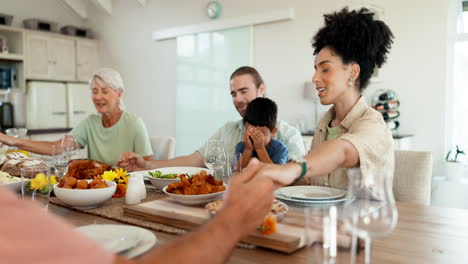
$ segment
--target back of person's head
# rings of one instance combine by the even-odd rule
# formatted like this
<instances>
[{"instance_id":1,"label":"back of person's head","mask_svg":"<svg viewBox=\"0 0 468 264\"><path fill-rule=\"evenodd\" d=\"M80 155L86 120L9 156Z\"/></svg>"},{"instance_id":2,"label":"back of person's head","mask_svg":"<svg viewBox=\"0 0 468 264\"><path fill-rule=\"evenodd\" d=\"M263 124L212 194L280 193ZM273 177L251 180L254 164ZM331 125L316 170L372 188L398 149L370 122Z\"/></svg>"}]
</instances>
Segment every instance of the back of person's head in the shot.
<instances>
[{"instance_id":1,"label":"back of person's head","mask_svg":"<svg viewBox=\"0 0 468 264\"><path fill-rule=\"evenodd\" d=\"M372 74L375 68L379 68L386 62L387 56L393 42L393 34L387 25L382 21L374 19L374 14L365 8L349 11L347 7L342 10L324 15L325 21L325 26L320 29L314 37L312 45L314 49L314 55L318 54L323 47L330 47L336 54L342 58L344 64L357 63L360 67L360 72L357 83L361 91L365 89Z\"/></svg>"},{"instance_id":2,"label":"back of person's head","mask_svg":"<svg viewBox=\"0 0 468 264\"><path fill-rule=\"evenodd\" d=\"M263 126L267 127L271 131L276 127L277 117L277 112L278 112L276 103L270 99L262 97L258 97L250 102L247 106L243 119L244 124L246 122L254 126Z\"/></svg>"},{"instance_id":3,"label":"back of person's head","mask_svg":"<svg viewBox=\"0 0 468 264\"><path fill-rule=\"evenodd\" d=\"M230 80L231 80L238 76L245 75L250 75L254 81L255 85L257 89L264 83L263 80L258 72L255 68L248 66L242 66L234 71L231 75Z\"/></svg>"}]
</instances>

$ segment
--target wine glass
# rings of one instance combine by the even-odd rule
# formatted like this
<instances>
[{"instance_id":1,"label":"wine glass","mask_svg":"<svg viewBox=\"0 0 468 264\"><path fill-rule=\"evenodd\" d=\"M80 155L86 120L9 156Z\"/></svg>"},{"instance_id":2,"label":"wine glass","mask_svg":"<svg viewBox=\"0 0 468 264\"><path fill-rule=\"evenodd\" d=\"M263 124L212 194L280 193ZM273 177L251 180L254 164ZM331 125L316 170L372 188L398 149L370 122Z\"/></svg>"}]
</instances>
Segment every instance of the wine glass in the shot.
<instances>
[{"instance_id":1,"label":"wine glass","mask_svg":"<svg viewBox=\"0 0 468 264\"><path fill-rule=\"evenodd\" d=\"M371 240L372 238L385 236L391 232L397 224L398 214L395 204L392 188L393 175L389 172L382 172L377 175L370 175L363 177L360 169L348 169L348 184L347 199L344 205L344 210L345 224L346 228L352 232L353 238L351 261L354 264L356 248L356 236L365 240L365 264L371 264Z\"/></svg>"},{"instance_id":2,"label":"wine glass","mask_svg":"<svg viewBox=\"0 0 468 264\"><path fill-rule=\"evenodd\" d=\"M217 176L217 170L219 169L223 169L223 168L226 163L226 156L224 148L224 144L223 141L219 140L209 140L205 151L204 163L206 167L214 171L215 177L215 178L219 178Z\"/></svg>"},{"instance_id":3,"label":"wine glass","mask_svg":"<svg viewBox=\"0 0 468 264\"><path fill-rule=\"evenodd\" d=\"M68 160L70 160L75 151L78 150L78 143L77 143L72 135L65 135L63 139L62 138L61 147L62 153L66 156Z\"/></svg>"}]
</instances>

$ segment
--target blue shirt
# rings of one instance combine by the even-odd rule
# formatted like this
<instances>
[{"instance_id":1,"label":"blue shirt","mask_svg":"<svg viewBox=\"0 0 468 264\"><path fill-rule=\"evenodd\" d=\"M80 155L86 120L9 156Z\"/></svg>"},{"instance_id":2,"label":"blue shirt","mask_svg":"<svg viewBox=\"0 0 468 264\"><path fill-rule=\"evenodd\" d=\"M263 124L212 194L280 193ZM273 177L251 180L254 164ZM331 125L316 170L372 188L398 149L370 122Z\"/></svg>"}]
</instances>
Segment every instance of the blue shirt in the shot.
<instances>
[{"instance_id":1,"label":"blue shirt","mask_svg":"<svg viewBox=\"0 0 468 264\"><path fill-rule=\"evenodd\" d=\"M268 146L266 150L271 160L276 164L283 164L287 162L288 160L288 150L285 144L280 141L273 139L270 145ZM243 140L236 145L235 149L235 153L243 153L245 148ZM255 149L252 153L252 157L258 157L257 152L256 154Z\"/></svg>"}]
</instances>

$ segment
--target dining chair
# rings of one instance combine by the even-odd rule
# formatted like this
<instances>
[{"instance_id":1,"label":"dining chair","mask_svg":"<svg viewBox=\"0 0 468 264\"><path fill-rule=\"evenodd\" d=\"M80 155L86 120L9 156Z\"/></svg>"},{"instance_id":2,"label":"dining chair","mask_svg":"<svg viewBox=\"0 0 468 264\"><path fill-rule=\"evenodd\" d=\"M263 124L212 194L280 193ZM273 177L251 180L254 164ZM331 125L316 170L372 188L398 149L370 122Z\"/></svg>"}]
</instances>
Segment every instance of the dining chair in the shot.
<instances>
[{"instance_id":1,"label":"dining chair","mask_svg":"<svg viewBox=\"0 0 468 264\"><path fill-rule=\"evenodd\" d=\"M395 150L395 167L393 185L393 190L396 201L417 203L423 205L430 205L432 170L432 152L420 151Z\"/></svg>"},{"instance_id":2,"label":"dining chair","mask_svg":"<svg viewBox=\"0 0 468 264\"><path fill-rule=\"evenodd\" d=\"M175 154L175 138L171 136L165 136L163 137L150 137L150 140L153 152L153 160L165 160L169 159L174 158Z\"/></svg>"}]
</instances>

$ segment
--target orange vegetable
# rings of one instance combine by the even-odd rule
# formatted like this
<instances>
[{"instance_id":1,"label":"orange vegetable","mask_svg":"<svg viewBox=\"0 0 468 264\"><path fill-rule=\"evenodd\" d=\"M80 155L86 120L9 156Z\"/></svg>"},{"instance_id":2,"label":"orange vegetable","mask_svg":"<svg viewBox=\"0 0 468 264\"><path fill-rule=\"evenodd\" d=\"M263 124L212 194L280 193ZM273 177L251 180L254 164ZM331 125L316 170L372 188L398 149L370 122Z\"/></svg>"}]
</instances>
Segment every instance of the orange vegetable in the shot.
<instances>
[{"instance_id":1,"label":"orange vegetable","mask_svg":"<svg viewBox=\"0 0 468 264\"><path fill-rule=\"evenodd\" d=\"M125 197L126 191L127 186L124 184L119 184L121 183L117 184L117 188L115 194L114 192L113 198L118 198Z\"/></svg>"},{"instance_id":2,"label":"orange vegetable","mask_svg":"<svg viewBox=\"0 0 468 264\"><path fill-rule=\"evenodd\" d=\"M268 235L276 233L277 229L277 225L276 218L270 214L265 217L261 226L261 230L262 234L264 234Z\"/></svg>"}]
</instances>

